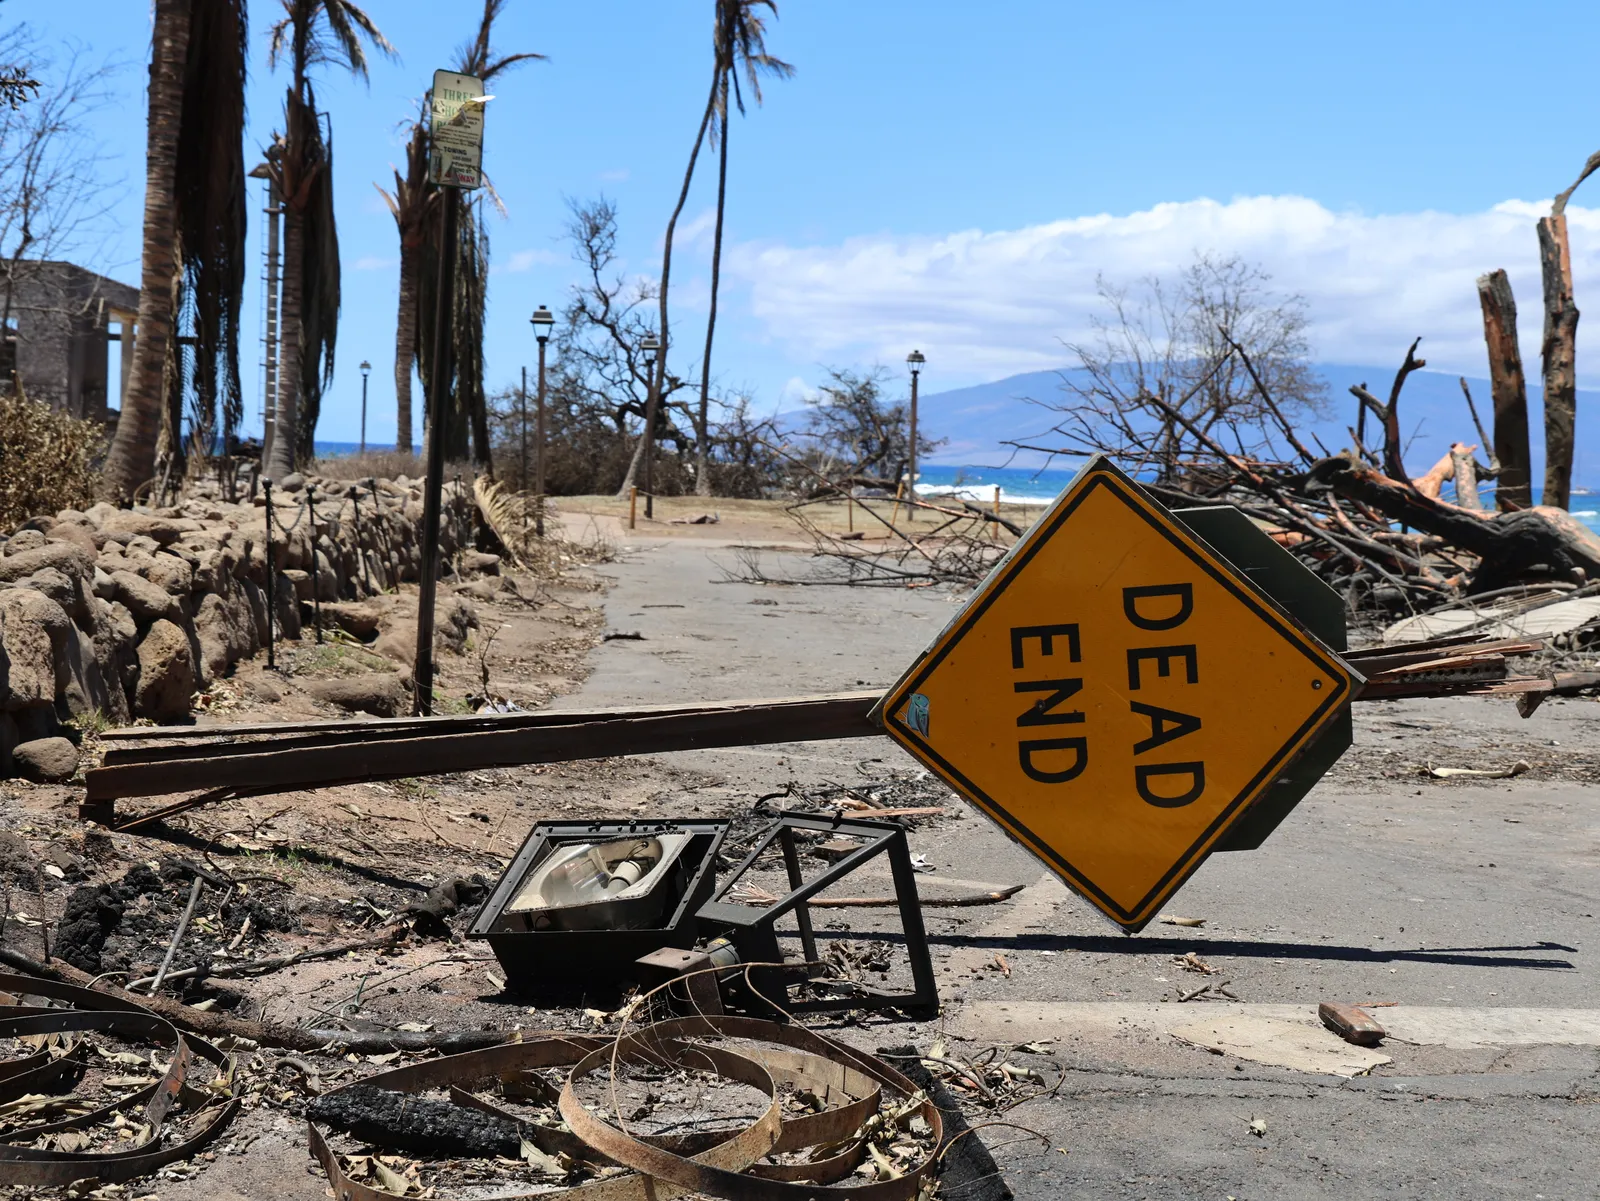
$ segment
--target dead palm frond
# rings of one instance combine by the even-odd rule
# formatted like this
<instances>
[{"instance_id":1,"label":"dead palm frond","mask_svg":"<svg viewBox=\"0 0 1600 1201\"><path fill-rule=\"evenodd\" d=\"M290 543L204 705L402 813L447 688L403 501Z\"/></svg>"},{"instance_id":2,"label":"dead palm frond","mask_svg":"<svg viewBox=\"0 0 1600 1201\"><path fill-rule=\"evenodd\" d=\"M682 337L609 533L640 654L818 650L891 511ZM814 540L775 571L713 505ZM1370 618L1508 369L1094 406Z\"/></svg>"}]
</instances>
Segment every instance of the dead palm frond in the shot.
<instances>
[{"instance_id":1,"label":"dead palm frond","mask_svg":"<svg viewBox=\"0 0 1600 1201\"><path fill-rule=\"evenodd\" d=\"M245 0L199 0L194 4L184 80L181 127L176 150L176 201L183 272L185 308L194 339L191 369L187 373L192 446L202 455L210 454L219 417L225 455L244 417L239 362L239 317L247 265L246 176L243 149L248 43L248 24Z\"/></svg>"},{"instance_id":2,"label":"dead palm frond","mask_svg":"<svg viewBox=\"0 0 1600 1201\"><path fill-rule=\"evenodd\" d=\"M720 140L728 114L729 91L739 112L746 112L740 80L740 68L756 104L762 104L761 80L764 75L779 79L791 78L796 70L793 65L766 52L765 39L767 17L760 10L765 9L775 18L778 11L775 0L717 0L714 53L721 85L709 132L714 145Z\"/></svg>"},{"instance_id":3,"label":"dead palm frond","mask_svg":"<svg viewBox=\"0 0 1600 1201\"><path fill-rule=\"evenodd\" d=\"M313 65L328 64L345 67L354 75L364 78L368 76L368 63L362 35L385 55L394 56L396 51L365 11L349 0L281 0L285 15L271 27L269 38L269 67L275 68L287 53L297 76Z\"/></svg>"},{"instance_id":4,"label":"dead palm frond","mask_svg":"<svg viewBox=\"0 0 1600 1201\"><path fill-rule=\"evenodd\" d=\"M305 162L317 167L310 177L304 205L303 280L301 319L300 401L296 434L296 459L307 462L314 457L314 441L322 396L333 378L341 293L341 275L333 193L333 152L331 122L324 132L324 116L315 112L315 98L307 86L312 108L311 137L307 141Z\"/></svg>"},{"instance_id":5,"label":"dead palm frond","mask_svg":"<svg viewBox=\"0 0 1600 1201\"><path fill-rule=\"evenodd\" d=\"M487 83L502 72L513 66L526 61L547 61L547 56L531 52L521 52L495 58L491 48L492 25L505 7L506 0L485 0L484 10L476 37L462 46L458 52L458 72L474 76Z\"/></svg>"},{"instance_id":6,"label":"dead palm frond","mask_svg":"<svg viewBox=\"0 0 1600 1201\"><path fill-rule=\"evenodd\" d=\"M536 539L531 532L536 524L537 509L542 499L530 493L513 492L503 484L481 475L475 478L473 486L476 504L484 522L493 532L516 565L525 565L531 560Z\"/></svg>"}]
</instances>

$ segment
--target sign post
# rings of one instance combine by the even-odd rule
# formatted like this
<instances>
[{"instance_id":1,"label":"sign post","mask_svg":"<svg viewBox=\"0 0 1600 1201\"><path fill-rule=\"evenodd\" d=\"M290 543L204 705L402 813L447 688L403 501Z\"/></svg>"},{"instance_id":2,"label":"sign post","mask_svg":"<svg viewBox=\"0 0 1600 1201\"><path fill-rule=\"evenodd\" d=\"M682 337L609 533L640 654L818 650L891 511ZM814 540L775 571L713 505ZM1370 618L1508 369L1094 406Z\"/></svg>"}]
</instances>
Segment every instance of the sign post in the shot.
<instances>
[{"instance_id":1,"label":"sign post","mask_svg":"<svg viewBox=\"0 0 1600 1201\"><path fill-rule=\"evenodd\" d=\"M1360 679L1343 660L1233 565L1105 458L1096 456L999 564L961 612L887 694L877 713L886 731L1126 931L1139 931L1325 729L1343 719Z\"/></svg>"},{"instance_id":2,"label":"sign post","mask_svg":"<svg viewBox=\"0 0 1600 1201\"><path fill-rule=\"evenodd\" d=\"M444 431L447 426L453 375L451 330L457 230L457 190L481 187L484 87L481 79L442 70L435 72L430 111L430 182L439 188L440 220L437 294L431 367L427 388L429 416L426 444L427 461L414 670L414 714L421 716L432 713L434 615L438 569L444 463Z\"/></svg>"}]
</instances>

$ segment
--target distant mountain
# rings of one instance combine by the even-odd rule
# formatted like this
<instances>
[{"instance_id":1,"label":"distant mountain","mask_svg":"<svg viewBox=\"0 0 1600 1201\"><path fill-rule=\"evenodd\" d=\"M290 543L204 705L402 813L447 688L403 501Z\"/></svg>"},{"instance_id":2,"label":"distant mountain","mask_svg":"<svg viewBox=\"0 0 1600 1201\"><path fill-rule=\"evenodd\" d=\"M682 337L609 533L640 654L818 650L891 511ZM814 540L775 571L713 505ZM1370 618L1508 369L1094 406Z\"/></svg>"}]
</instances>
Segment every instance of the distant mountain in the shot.
<instances>
[{"instance_id":1,"label":"distant mountain","mask_svg":"<svg viewBox=\"0 0 1600 1201\"><path fill-rule=\"evenodd\" d=\"M930 461L948 465L998 465L1009 460L1013 448L1001 444L1007 438L1051 447L1050 430L1058 418L1048 406L1064 404L1063 378L1082 374L1076 369L1021 374L987 384L924 395L920 402L920 422L931 437L948 439ZM1408 441L1406 464L1417 475L1433 465L1453 441L1479 442L1455 375L1424 370L1409 377L1400 402L1401 422ZM1300 432L1304 441L1315 451L1313 436L1334 452L1351 444L1347 428L1355 422L1356 402L1347 389L1364 381L1377 396L1386 400L1395 367L1320 364L1316 367L1328 385L1329 415L1308 423ZM1600 391L1578 391L1577 441L1574 469L1574 486L1600 489ZM1544 459L1540 399L1536 381L1530 378L1530 431L1536 484L1542 477ZM1492 408L1488 380L1467 377L1479 414L1492 433ZM1012 465L1033 467L1044 463L1042 454L1017 454ZM1368 445L1376 444L1368 420Z\"/></svg>"}]
</instances>

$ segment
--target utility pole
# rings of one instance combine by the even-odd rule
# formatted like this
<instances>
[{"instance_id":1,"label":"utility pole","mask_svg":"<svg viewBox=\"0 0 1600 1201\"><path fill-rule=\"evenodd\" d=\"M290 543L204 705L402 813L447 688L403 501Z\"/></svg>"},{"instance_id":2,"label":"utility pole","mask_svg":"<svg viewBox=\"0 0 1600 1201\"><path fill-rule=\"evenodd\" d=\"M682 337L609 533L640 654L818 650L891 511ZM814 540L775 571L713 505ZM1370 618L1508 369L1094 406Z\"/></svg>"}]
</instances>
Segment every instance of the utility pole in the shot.
<instances>
[{"instance_id":1,"label":"utility pole","mask_svg":"<svg viewBox=\"0 0 1600 1201\"><path fill-rule=\"evenodd\" d=\"M529 485L527 429L527 388L526 369L524 365L521 369L521 385L519 395L520 439L520 489L526 491Z\"/></svg>"},{"instance_id":2,"label":"utility pole","mask_svg":"<svg viewBox=\"0 0 1600 1201\"><path fill-rule=\"evenodd\" d=\"M439 189L440 223L437 296L430 378L427 382L429 416L417 628L414 669L414 714L430 716L432 699L434 625L444 467L445 430L448 423L453 373L451 332L458 218L458 191L481 187L481 161L483 134L484 89L482 79L442 70L435 72L430 97L430 181Z\"/></svg>"}]
</instances>

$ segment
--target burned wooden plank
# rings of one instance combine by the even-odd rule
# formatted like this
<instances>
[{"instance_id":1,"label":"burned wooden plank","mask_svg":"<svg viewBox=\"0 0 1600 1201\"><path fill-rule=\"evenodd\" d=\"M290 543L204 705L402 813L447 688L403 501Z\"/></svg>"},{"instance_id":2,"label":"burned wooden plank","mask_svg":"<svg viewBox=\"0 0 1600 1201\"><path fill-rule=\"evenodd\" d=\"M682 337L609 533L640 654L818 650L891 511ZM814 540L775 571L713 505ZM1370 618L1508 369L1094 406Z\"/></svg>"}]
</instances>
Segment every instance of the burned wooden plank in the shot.
<instances>
[{"instance_id":1,"label":"burned wooden plank","mask_svg":"<svg viewBox=\"0 0 1600 1201\"><path fill-rule=\"evenodd\" d=\"M548 725L519 723L487 728L427 727L432 732L403 737L373 737L363 730L344 732L339 740L289 747L279 740L216 747L201 758L122 760L86 772L87 806L101 806L115 799L224 788L248 789L257 794L372 780L396 779L484 768L707 748L880 735L881 730L867 718L880 694L868 691L797 698L716 704L654 712L626 711L552 714Z\"/></svg>"}]
</instances>

